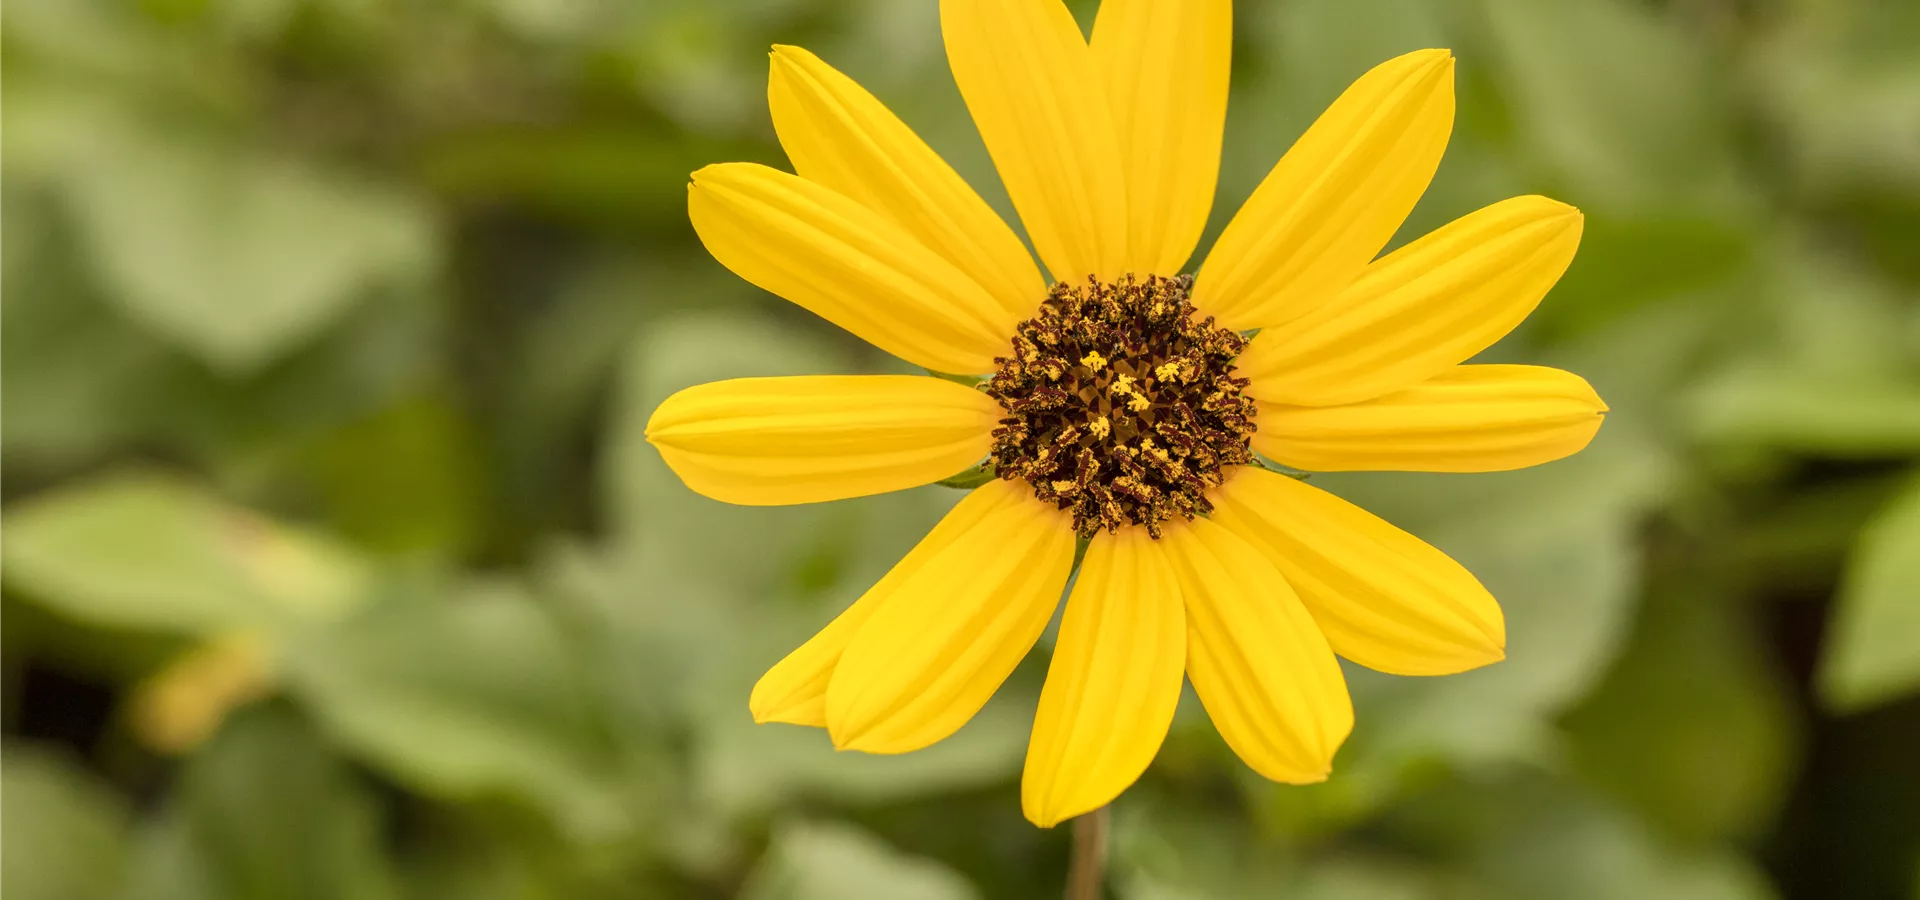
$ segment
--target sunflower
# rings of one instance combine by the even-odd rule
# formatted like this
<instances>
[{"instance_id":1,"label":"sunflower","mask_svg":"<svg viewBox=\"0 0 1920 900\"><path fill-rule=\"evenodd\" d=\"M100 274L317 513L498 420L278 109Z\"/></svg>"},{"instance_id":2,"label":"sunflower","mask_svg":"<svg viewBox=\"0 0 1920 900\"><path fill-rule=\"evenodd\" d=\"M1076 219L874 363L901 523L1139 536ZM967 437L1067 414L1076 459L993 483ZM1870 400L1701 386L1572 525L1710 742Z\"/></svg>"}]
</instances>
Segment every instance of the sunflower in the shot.
<instances>
[{"instance_id":1,"label":"sunflower","mask_svg":"<svg viewBox=\"0 0 1920 900\"><path fill-rule=\"evenodd\" d=\"M801 48L774 47L768 96L775 129L797 175L741 162L709 166L691 176L689 217L708 251L737 275L928 371L929 375L750 378L699 385L669 397L650 419L647 436L687 486L715 500L748 505L812 503L906 489L972 471L990 473L880 582L759 680L748 702L755 719L825 727L836 747L876 753L912 752L951 735L979 710L1042 635L1080 558L1034 723L1021 786L1026 817L1044 827L1107 804L1145 771L1169 729L1185 676L1227 744L1260 775L1289 784L1324 780L1354 718L1337 656L1386 673L1438 676L1503 659L1504 617L1484 586L1446 554L1351 504L1269 466L1262 457L1299 470L1495 471L1542 463L1577 452L1595 435L1606 407L1578 375L1531 365L1463 365L1522 321L1563 273L1579 244L1581 214L1539 195L1513 198L1474 212L1376 259L1433 177L1452 129L1453 56L1438 49L1388 59L1353 83L1289 149L1226 227L1196 273L1182 275L1212 208L1228 91L1230 0L1105 0L1088 41L1061 0L942 0L940 23L952 72L1035 252L925 142L857 83Z\"/></svg>"}]
</instances>

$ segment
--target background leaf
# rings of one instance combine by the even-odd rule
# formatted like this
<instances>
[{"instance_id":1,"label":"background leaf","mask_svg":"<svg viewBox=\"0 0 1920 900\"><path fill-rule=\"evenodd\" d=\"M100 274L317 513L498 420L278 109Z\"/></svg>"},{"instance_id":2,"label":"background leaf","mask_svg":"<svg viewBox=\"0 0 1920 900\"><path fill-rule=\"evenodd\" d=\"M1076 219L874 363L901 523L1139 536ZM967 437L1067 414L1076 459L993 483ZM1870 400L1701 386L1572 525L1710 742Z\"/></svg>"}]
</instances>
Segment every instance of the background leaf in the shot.
<instances>
[{"instance_id":1,"label":"background leaf","mask_svg":"<svg viewBox=\"0 0 1920 900\"><path fill-rule=\"evenodd\" d=\"M262 710L243 716L196 757L185 772L164 814L143 829L128 896L155 900L364 897L373 900L397 898L397 885L379 848L382 823L371 795L340 760L328 753L303 724L278 710Z\"/></svg>"},{"instance_id":2,"label":"background leaf","mask_svg":"<svg viewBox=\"0 0 1920 900\"><path fill-rule=\"evenodd\" d=\"M368 575L360 559L330 539L300 532L236 507L180 479L150 471L130 471L78 486L7 511L4 556L8 584L61 614L99 626L206 635L237 629L273 628L288 622L333 617L359 601Z\"/></svg>"},{"instance_id":3,"label":"background leaf","mask_svg":"<svg viewBox=\"0 0 1920 900\"><path fill-rule=\"evenodd\" d=\"M126 874L128 811L112 789L56 753L39 748L8 745L0 771L0 817L9 823L0 846L5 868L0 868L0 891L11 897L33 900L88 900L113 894L121 888Z\"/></svg>"},{"instance_id":4,"label":"background leaf","mask_svg":"<svg viewBox=\"0 0 1920 900\"><path fill-rule=\"evenodd\" d=\"M1849 562L1831 635L1823 654L1820 682L1824 698L1837 709L1854 710L1880 703L1920 686L1920 650L1910 638L1920 629L1920 533L1920 486L1920 482L1898 495L1867 528Z\"/></svg>"},{"instance_id":5,"label":"background leaf","mask_svg":"<svg viewBox=\"0 0 1920 900\"><path fill-rule=\"evenodd\" d=\"M797 823L784 826L775 836L774 843L741 896L755 900L939 900L967 900L980 896L963 878L936 864L904 856L871 836L844 827Z\"/></svg>"},{"instance_id":6,"label":"background leaf","mask_svg":"<svg viewBox=\"0 0 1920 900\"><path fill-rule=\"evenodd\" d=\"M638 811L605 782L614 763L609 741L562 628L525 590L509 583L479 583L442 594L429 588L422 595L398 597L334 627L306 635L288 648L288 685L334 739L419 789L454 799L511 797L527 802L583 836L618 833Z\"/></svg>"},{"instance_id":7,"label":"background leaf","mask_svg":"<svg viewBox=\"0 0 1920 900\"><path fill-rule=\"evenodd\" d=\"M74 190L75 216L118 300L132 317L218 366L232 371L250 370L317 332L379 280L414 274L426 263L427 243L423 214L400 199L337 176L324 175L285 163L194 148L134 145L123 158L103 160Z\"/></svg>"}]
</instances>

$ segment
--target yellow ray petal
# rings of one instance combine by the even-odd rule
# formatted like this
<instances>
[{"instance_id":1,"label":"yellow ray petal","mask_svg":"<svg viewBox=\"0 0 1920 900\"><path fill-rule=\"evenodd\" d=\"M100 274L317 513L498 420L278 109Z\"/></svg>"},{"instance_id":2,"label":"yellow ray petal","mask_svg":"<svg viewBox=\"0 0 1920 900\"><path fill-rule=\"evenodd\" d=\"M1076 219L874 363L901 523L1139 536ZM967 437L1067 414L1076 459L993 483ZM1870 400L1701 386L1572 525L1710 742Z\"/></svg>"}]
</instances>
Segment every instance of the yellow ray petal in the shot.
<instances>
[{"instance_id":1,"label":"yellow ray petal","mask_svg":"<svg viewBox=\"0 0 1920 900\"><path fill-rule=\"evenodd\" d=\"M951 68L962 95L1039 256L1056 281L1079 281L1091 275L1110 280L1125 272L1127 229L1125 185L1111 112L1095 78L1092 57L1071 14L1059 0L941 0L942 31Z\"/></svg>"},{"instance_id":2,"label":"yellow ray petal","mask_svg":"<svg viewBox=\"0 0 1920 900\"><path fill-rule=\"evenodd\" d=\"M984 459L991 445L990 433L1005 410L983 392L949 381L925 376L804 376L736 379L693 386L666 399L649 420L646 436L680 478L696 492L724 502L759 506L817 502L876 494L927 484L953 475Z\"/></svg>"},{"instance_id":3,"label":"yellow ray petal","mask_svg":"<svg viewBox=\"0 0 1920 900\"><path fill-rule=\"evenodd\" d=\"M1206 225L1215 190L1229 86L1232 36L1232 0L1104 0L1099 8L1090 45L1100 81L1111 106L1126 183L1129 223L1127 269L1137 274L1175 275L1181 271Z\"/></svg>"},{"instance_id":4,"label":"yellow ray petal","mask_svg":"<svg viewBox=\"0 0 1920 900\"><path fill-rule=\"evenodd\" d=\"M978 711L1031 648L1051 616L1068 575L1074 547L1070 516L1027 495L991 513L899 581L855 634L835 668L826 695L826 721L836 747L876 753L901 753L923 748L955 732Z\"/></svg>"},{"instance_id":5,"label":"yellow ray petal","mask_svg":"<svg viewBox=\"0 0 1920 900\"><path fill-rule=\"evenodd\" d=\"M834 668L855 634L884 600L923 566L962 537L979 528L987 516L1012 504L1031 500L1031 492L1021 483L994 480L969 493L887 574L817 634L770 669L753 688L748 704L756 722L782 722L826 728L825 697Z\"/></svg>"},{"instance_id":6,"label":"yellow ray petal","mask_svg":"<svg viewBox=\"0 0 1920 900\"><path fill-rule=\"evenodd\" d=\"M1213 494L1213 520L1246 539L1262 552L1296 590L1336 653L1367 667L1398 675L1438 675L1466 671L1504 658L1504 619L1496 602L1468 571L1436 548L1332 494L1276 473L1244 468Z\"/></svg>"},{"instance_id":7,"label":"yellow ray petal","mask_svg":"<svg viewBox=\"0 0 1920 900\"><path fill-rule=\"evenodd\" d=\"M1367 400L1418 383L1474 356L1504 336L1530 314L1568 266L1580 241L1583 218L1577 209L1541 196L1522 196L1497 203L1456 220L1372 264L1333 301L1308 311L1283 328L1269 329L1256 337L1236 364L1253 383L1248 392L1263 400L1299 405L1337 405Z\"/></svg>"},{"instance_id":8,"label":"yellow ray petal","mask_svg":"<svg viewBox=\"0 0 1920 900\"><path fill-rule=\"evenodd\" d=\"M791 301L910 362L937 371L961 373L990 372L994 356L1005 353L1017 318L970 278L913 239L902 227L831 189L761 165L730 163L705 167L694 174L688 200L692 223L711 255L745 280Z\"/></svg>"},{"instance_id":9,"label":"yellow ray petal","mask_svg":"<svg viewBox=\"0 0 1920 900\"><path fill-rule=\"evenodd\" d=\"M1136 527L1097 536L1092 540L1067 605L1031 737L1022 784L1022 802L1026 817L1045 828L1109 803L1135 781L1154 758L1170 726L1180 693L1186 656L1184 613L1178 584L1164 546Z\"/></svg>"},{"instance_id":10,"label":"yellow ray petal","mask_svg":"<svg viewBox=\"0 0 1920 900\"><path fill-rule=\"evenodd\" d=\"M1446 50L1421 50L1381 63L1350 86L1286 153L1227 226L1197 276L1194 303L1235 329L1280 326L1330 300L1359 274L1389 240L1428 185L1444 151L1453 119L1453 59Z\"/></svg>"},{"instance_id":11,"label":"yellow ray petal","mask_svg":"<svg viewBox=\"0 0 1920 900\"><path fill-rule=\"evenodd\" d=\"M1517 365L1470 365L1454 367L1415 386L1356 404L1327 407L1297 407L1259 402L1258 427L1252 443L1257 451L1288 466L1311 471L1388 470L1398 471L1481 472L1517 469L1562 458L1583 449L1597 432L1607 407L1583 378L1557 368Z\"/></svg>"},{"instance_id":12,"label":"yellow ray petal","mask_svg":"<svg viewBox=\"0 0 1920 900\"><path fill-rule=\"evenodd\" d=\"M1018 319L1030 318L1047 289L1032 258L1017 236L960 176L893 113L858 84L803 48L776 45L771 56L769 99L775 130L798 175L831 189L896 222L916 240L969 275Z\"/></svg>"},{"instance_id":13,"label":"yellow ray petal","mask_svg":"<svg viewBox=\"0 0 1920 900\"><path fill-rule=\"evenodd\" d=\"M1324 636L1305 607L1273 565L1247 541L1209 519L1196 519L1191 524L1167 529L1164 540L1174 560L1188 615L1188 678L1223 738L1247 764L1268 779L1297 784L1323 781L1330 772L1333 757L1351 730L1353 714L1344 678Z\"/></svg>"}]
</instances>

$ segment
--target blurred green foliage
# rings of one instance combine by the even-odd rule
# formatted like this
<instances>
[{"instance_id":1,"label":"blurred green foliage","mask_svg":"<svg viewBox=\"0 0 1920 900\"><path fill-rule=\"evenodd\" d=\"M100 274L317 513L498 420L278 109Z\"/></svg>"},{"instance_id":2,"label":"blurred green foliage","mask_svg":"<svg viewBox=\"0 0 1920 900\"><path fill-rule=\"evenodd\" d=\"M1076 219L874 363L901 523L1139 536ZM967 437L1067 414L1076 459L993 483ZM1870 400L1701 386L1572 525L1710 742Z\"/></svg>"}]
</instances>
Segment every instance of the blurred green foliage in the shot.
<instances>
[{"instance_id":1,"label":"blurred green foliage","mask_svg":"<svg viewBox=\"0 0 1920 900\"><path fill-rule=\"evenodd\" d=\"M750 723L745 696L757 675L871 583L957 498L940 488L800 509L730 508L687 492L643 442L647 413L673 389L754 374L906 370L729 275L702 252L684 220L685 174L709 161L781 161L762 98L768 45L802 43L862 81L923 134L1006 215L1011 212L945 68L932 0L14 0L0 14L5 244L0 399L4 412L4 841L0 888L11 900L710 897L791 900L1056 897L1067 839L1020 820L1015 784L1044 664L1031 659L973 724L939 747L901 758L834 753L821 733ZM1532 471L1476 476L1350 475L1323 482L1453 553L1488 582L1510 616L1509 660L1454 679L1399 679L1351 670L1360 722L1329 783L1300 789L1264 783L1233 760L1189 695L1156 767L1117 804L1112 891L1120 898L1882 898L1913 892L1920 842L1920 7L1909 0L1276 0L1237 3L1234 88L1214 232L1324 103L1371 64L1419 46L1450 46L1459 58L1459 120L1443 167L1399 242L1497 198L1541 191L1587 211L1581 256L1533 320L1488 357L1563 365L1591 379L1614 409L1588 452ZM174 721L194 748L172 757L153 723Z\"/></svg>"}]
</instances>

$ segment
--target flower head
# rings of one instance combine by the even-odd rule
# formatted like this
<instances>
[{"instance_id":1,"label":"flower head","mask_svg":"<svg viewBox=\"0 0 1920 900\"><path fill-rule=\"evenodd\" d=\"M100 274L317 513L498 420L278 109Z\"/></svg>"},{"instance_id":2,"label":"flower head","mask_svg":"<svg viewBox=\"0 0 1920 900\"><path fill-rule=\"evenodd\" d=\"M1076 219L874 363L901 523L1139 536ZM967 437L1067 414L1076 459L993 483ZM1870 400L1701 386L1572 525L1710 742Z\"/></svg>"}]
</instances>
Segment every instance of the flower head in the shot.
<instances>
[{"instance_id":1,"label":"flower head","mask_svg":"<svg viewBox=\"0 0 1920 900\"><path fill-rule=\"evenodd\" d=\"M1230 0L1105 0L1089 43L1059 0L942 0L941 24L954 76L1049 279L1008 226L914 132L858 85L803 49L775 47L768 100L796 175L746 163L714 165L693 174L689 215L708 250L739 275L930 371L988 375L978 388L931 376L756 378L699 385L668 398L649 421L648 436L685 483L716 500L755 505L819 502L929 484L988 460L998 478L970 492L885 578L760 680L749 702L756 719L825 727L838 747L881 753L911 752L950 735L978 711L1040 637L1072 572L1077 536L1088 541L1038 708L1023 780L1023 808L1045 826L1108 803L1143 772L1165 737L1185 675L1228 744L1261 775L1293 784L1325 779L1353 718L1337 655L1390 674L1458 673L1503 658L1505 634L1500 608L1471 574L1438 550L1339 498L1260 465L1256 453L1303 470L1489 471L1534 465L1579 451L1598 429L1605 406L1577 375L1537 366L1462 364L1515 327L1557 281L1579 244L1580 213L1545 197L1517 197L1467 215L1376 260L1435 172L1451 129L1453 57L1423 50L1384 62L1352 84L1286 153L1223 232L1197 274L1183 274L1212 204L1227 99Z\"/></svg>"}]
</instances>

